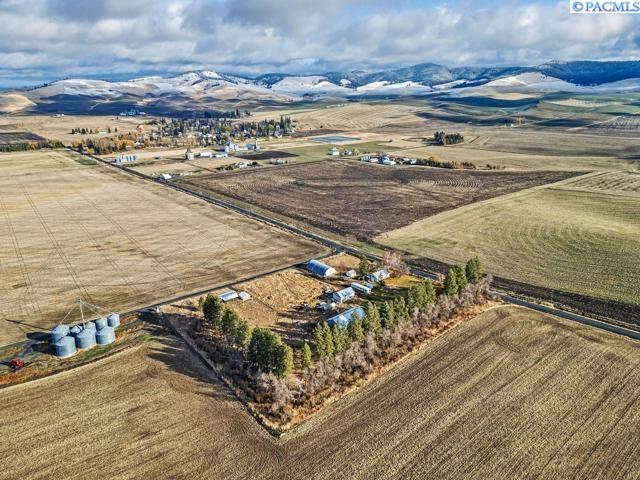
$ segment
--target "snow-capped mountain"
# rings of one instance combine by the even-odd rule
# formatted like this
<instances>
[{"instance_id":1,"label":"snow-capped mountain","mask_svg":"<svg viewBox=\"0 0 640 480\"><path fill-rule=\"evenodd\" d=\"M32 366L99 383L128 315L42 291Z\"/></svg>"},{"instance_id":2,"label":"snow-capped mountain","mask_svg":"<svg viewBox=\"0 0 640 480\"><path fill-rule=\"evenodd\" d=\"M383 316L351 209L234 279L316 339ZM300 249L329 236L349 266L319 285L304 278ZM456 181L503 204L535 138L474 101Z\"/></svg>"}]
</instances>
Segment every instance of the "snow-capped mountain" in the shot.
<instances>
[{"instance_id":1,"label":"snow-capped mountain","mask_svg":"<svg viewBox=\"0 0 640 480\"><path fill-rule=\"evenodd\" d=\"M640 62L551 62L533 67L501 67L497 68L459 67L450 69L444 66L426 63L409 67L373 72L354 70L346 72L331 72L320 75L293 75L273 73L251 78L205 70L190 72L173 76L151 76L116 82L86 79L69 79L57 81L40 87L11 93L24 97L23 107L43 111L75 111L89 110L95 113L113 113L127 107L143 107L154 114L185 109L242 108L268 104L273 105L335 97L347 98L409 96L454 93L458 95L471 94L477 95L487 90L560 91L578 92L597 91L640 90Z\"/></svg>"}]
</instances>

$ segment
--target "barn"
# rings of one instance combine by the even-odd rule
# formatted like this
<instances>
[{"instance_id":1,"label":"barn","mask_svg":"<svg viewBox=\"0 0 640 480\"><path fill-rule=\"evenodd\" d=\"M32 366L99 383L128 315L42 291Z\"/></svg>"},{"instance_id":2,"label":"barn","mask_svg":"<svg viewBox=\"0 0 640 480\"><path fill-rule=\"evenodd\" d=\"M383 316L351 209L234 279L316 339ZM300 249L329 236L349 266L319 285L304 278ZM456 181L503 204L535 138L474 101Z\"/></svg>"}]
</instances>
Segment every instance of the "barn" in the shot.
<instances>
[{"instance_id":1,"label":"barn","mask_svg":"<svg viewBox=\"0 0 640 480\"><path fill-rule=\"evenodd\" d=\"M322 278L326 278L336 274L337 273L335 269L324 263L316 260L310 260L306 265L307 270L313 274L317 276Z\"/></svg>"}]
</instances>

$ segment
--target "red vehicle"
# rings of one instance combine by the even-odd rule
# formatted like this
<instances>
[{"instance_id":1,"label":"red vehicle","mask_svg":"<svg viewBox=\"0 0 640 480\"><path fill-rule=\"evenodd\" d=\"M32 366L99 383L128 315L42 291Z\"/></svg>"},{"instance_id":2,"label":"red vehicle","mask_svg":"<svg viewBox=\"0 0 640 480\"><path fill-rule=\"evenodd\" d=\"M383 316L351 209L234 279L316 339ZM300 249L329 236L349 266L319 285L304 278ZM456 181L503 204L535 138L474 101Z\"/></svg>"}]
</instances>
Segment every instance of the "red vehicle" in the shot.
<instances>
[{"instance_id":1,"label":"red vehicle","mask_svg":"<svg viewBox=\"0 0 640 480\"><path fill-rule=\"evenodd\" d=\"M21 359L12 359L10 362L10 367L13 371L17 371L20 370L25 367L25 362Z\"/></svg>"}]
</instances>

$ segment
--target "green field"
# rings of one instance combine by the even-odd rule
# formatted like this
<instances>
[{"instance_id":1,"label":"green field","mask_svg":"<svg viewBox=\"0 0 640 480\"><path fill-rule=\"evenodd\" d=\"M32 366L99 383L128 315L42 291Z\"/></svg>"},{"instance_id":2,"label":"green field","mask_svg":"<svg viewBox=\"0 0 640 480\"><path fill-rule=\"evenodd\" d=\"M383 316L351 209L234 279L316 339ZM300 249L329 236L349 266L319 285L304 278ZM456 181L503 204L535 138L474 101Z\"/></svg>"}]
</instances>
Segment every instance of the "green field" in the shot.
<instances>
[{"instance_id":1,"label":"green field","mask_svg":"<svg viewBox=\"0 0 640 480\"><path fill-rule=\"evenodd\" d=\"M640 174L625 172L602 172L579 177L549 186L535 188L481 202L443 213L378 237L377 242L418 255L449 263L456 263L475 255L479 256L489 272L502 277L544 287L567 291L603 299L635 304L640 303L638 283L640 268Z\"/></svg>"}]
</instances>

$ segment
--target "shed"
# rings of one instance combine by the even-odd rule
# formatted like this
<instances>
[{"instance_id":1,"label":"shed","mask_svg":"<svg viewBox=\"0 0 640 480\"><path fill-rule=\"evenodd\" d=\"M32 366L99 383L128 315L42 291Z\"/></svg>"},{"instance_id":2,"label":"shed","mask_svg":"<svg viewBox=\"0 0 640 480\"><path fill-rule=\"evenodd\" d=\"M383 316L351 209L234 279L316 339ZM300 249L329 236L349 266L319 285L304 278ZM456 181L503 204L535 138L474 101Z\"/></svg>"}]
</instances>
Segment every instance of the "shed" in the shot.
<instances>
[{"instance_id":1,"label":"shed","mask_svg":"<svg viewBox=\"0 0 640 480\"><path fill-rule=\"evenodd\" d=\"M363 308L358 306L348 310L327 320L327 324L331 327L335 325L342 327L347 327L351 322L355 316L359 316L360 318L364 318L365 314Z\"/></svg>"},{"instance_id":2,"label":"shed","mask_svg":"<svg viewBox=\"0 0 640 480\"><path fill-rule=\"evenodd\" d=\"M218 296L218 298L224 302L226 302L234 300L238 298L239 298L238 292L234 291L229 291L231 292L226 292Z\"/></svg>"},{"instance_id":3,"label":"shed","mask_svg":"<svg viewBox=\"0 0 640 480\"><path fill-rule=\"evenodd\" d=\"M238 293L238 298L239 296L240 300L245 301L249 300L251 297L249 293L245 291L243 291Z\"/></svg>"},{"instance_id":4,"label":"shed","mask_svg":"<svg viewBox=\"0 0 640 480\"><path fill-rule=\"evenodd\" d=\"M342 303L356 297L355 291L352 287L348 287L332 294L332 299L337 303Z\"/></svg>"},{"instance_id":5,"label":"shed","mask_svg":"<svg viewBox=\"0 0 640 480\"><path fill-rule=\"evenodd\" d=\"M352 269L344 273L344 276L348 278L354 278L358 275L357 274L356 270Z\"/></svg>"},{"instance_id":6,"label":"shed","mask_svg":"<svg viewBox=\"0 0 640 480\"><path fill-rule=\"evenodd\" d=\"M351 284L351 288L360 293L367 294L367 295L371 293L372 289L372 287L355 282Z\"/></svg>"},{"instance_id":7,"label":"shed","mask_svg":"<svg viewBox=\"0 0 640 480\"><path fill-rule=\"evenodd\" d=\"M307 270L313 274L322 278L329 277L337 273L335 268L329 266L322 262L315 260L310 260L306 266Z\"/></svg>"}]
</instances>

